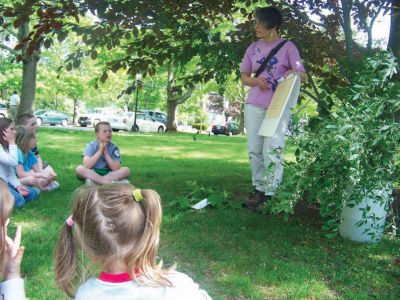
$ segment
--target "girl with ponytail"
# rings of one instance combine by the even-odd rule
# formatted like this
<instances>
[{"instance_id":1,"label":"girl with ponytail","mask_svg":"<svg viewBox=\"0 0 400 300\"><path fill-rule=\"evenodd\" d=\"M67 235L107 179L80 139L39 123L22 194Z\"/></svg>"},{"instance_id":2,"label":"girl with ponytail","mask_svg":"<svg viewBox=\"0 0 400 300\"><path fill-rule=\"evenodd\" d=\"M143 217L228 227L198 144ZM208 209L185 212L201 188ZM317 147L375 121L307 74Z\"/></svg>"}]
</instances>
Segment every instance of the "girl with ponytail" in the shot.
<instances>
[{"instance_id":1,"label":"girl with ponytail","mask_svg":"<svg viewBox=\"0 0 400 300\"><path fill-rule=\"evenodd\" d=\"M58 285L69 297L77 299L110 299L114 300L131 299L139 300L143 299L177 299L211 299L206 292L202 290L185 274L175 271L174 267L167 269L162 269L162 262L156 263L162 211L159 195L154 190L139 190L128 184L108 184L99 186L95 185L84 186L77 190L74 201L72 215L65 221L55 252L55 263L56 281ZM88 259L102 270L98 278L92 277L82 284L75 294L75 284L83 281L83 257Z\"/></svg>"}]
</instances>

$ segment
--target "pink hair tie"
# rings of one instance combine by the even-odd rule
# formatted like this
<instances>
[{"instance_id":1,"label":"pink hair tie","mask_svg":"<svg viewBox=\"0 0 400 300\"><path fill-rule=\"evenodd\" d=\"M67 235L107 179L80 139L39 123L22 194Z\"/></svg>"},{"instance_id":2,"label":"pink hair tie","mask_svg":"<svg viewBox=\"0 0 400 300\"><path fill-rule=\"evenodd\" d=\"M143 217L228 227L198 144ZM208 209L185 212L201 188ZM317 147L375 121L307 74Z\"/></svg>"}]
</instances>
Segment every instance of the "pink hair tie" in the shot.
<instances>
[{"instance_id":1,"label":"pink hair tie","mask_svg":"<svg viewBox=\"0 0 400 300\"><path fill-rule=\"evenodd\" d=\"M71 215L66 219L66 223L69 227L73 227L74 223L73 218L72 220L72 215Z\"/></svg>"}]
</instances>

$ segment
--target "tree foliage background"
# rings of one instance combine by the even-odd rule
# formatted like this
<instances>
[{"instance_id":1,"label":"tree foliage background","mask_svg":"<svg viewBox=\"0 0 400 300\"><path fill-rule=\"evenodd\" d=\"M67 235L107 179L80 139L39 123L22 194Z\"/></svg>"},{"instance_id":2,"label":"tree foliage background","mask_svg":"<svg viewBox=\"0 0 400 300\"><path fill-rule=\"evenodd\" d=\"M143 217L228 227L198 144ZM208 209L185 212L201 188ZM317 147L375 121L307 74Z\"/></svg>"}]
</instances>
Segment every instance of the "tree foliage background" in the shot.
<instances>
[{"instance_id":1,"label":"tree foliage background","mask_svg":"<svg viewBox=\"0 0 400 300\"><path fill-rule=\"evenodd\" d=\"M74 87L69 78L82 76L77 81L99 88L103 84L103 92L93 94L100 97L105 94L114 99L122 93L126 103L134 89L136 77L139 73L143 81L165 81L157 86L165 86L165 91L155 93L166 102L161 107L167 109L169 117L168 130L175 131L175 114L177 107L192 97L194 91L208 82L215 80L222 91L227 87L226 82L233 74L238 76L238 66L246 48L255 38L253 31L253 12L256 7L274 5L281 9L286 20L282 29L282 35L292 40L298 45L309 74L309 80L302 96L317 102L320 116L329 117L332 107L340 104L341 99L332 98L334 88L351 83L359 62L374 52L372 29L380 13L392 13L392 28L388 47L392 49L395 54L399 54L399 28L398 23L399 0L340 0L323 1L317 0L257 1L253 0L189 1L141 1L71 0L51 1L17 0L6 1L0 5L0 18L2 43L0 47L9 52L7 58L22 63L23 72L21 113L32 109L36 91L52 89L52 102L58 103L57 97L69 86L76 91L62 96L71 99L90 99L90 95L82 93L92 89ZM57 50L60 68L52 65L52 71L43 75L52 86L36 88L36 64L44 54L48 55L52 48ZM360 45L355 38L355 31L365 32L367 39L366 45ZM54 82L51 74L60 73L61 81ZM14 48L9 47L10 38L14 40ZM232 99L239 97L237 92Z\"/></svg>"}]
</instances>

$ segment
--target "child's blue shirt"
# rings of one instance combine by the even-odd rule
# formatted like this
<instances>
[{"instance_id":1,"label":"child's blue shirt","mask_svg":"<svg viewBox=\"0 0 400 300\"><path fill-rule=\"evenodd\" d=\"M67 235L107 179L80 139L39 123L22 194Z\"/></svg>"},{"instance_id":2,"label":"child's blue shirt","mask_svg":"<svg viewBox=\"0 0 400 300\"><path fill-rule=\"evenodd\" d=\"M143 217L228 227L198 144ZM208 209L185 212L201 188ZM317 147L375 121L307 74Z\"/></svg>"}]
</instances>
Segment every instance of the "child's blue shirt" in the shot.
<instances>
[{"instance_id":1,"label":"child's blue shirt","mask_svg":"<svg viewBox=\"0 0 400 300\"><path fill-rule=\"evenodd\" d=\"M18 164L23 166L25 172L29 172L32 168L32 166L36 164L38 162L37 159L31 150L29 150L27 157L19 148L18 150Z\"/></svg>"}]
</instances>

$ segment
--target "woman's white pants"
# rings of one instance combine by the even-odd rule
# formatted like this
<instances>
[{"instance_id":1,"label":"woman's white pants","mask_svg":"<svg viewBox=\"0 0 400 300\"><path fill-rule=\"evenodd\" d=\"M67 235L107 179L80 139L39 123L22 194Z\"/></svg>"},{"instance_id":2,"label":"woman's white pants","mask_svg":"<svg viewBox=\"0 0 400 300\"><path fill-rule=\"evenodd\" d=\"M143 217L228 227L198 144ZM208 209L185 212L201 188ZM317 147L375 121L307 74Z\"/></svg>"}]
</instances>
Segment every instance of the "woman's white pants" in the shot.
<instances>
[{"instance_id":1,"label":"woman's white pants","mask_svg":"<svg viewBox=\"0 0 400 300\"><path fill-rule=\"evenodd\" d=\"M290 118L290 110L285 111L277 130L275 134L272 138L259 135L258 133L266 113L266 109L255 106L251 104L246 104L244 113L249 159L252 176L252 183L255 188L260 191L265 192L266 195L273 195L281 183L283 172L283 152L285 141L285 134Z\"/></svg>"}]
</instances>

